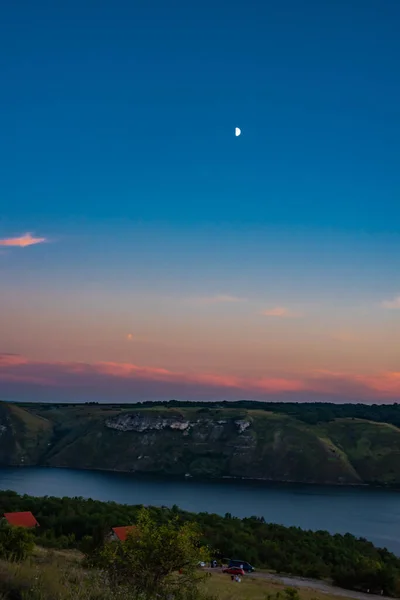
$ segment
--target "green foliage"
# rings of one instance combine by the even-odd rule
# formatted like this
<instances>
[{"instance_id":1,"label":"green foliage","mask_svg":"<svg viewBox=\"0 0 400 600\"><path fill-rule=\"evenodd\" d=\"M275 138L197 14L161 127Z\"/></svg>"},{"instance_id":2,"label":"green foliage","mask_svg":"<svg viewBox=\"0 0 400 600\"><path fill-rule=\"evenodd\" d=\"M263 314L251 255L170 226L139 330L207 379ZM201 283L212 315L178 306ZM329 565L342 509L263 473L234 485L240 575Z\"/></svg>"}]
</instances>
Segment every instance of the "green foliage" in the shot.
<instances>
[{"instance_id":1,"label":"green foliage","mask_svg":"<svg viewBox=\"0 0 400 600\"><path fill-rule=\"evenodd\" d=\"M9 561L23 561L32 553L34 546L34 538L32 534L24 528L14 527L10 526L4 519L0 523L0 558Z\"/></svg>"},{"instance_id":2,"label":"green foliage","mask_svg":"<svg viewBox=\"0 0 400 600\"><path fill-rule=\"evenodd\" d=\"M134 597L150 599L160 598L162 594L171 594L173 598L191 599L198 597L198 589L202 579L198 572L198 561L210 559L207 549L201 545L201 534L196 524L187 522L182 524L177 516L159 524L153 519L150 510L143 508L139 513L135 528L124 542L108 542L88 557L87 563L107 574L113 585L128 585Z\"/></svg>"},{"instance_id":3,"label":"green foliage","mask_svg":"<svg viewBox=\"0 0 400 600\"><path fill-rule=\"evenodd\" d=\"M124 409L153 408L157 407L166 408L198 408L200 412L208 413L217 409L230 409L261 410L289 415L310 424L314 424L318 422L328 422L338 418L346 418L363 419L381 423L388 423L400 427L400 403L382 405L378 404L371 405L359 403L339 404L323 402L306 402L302 403L288 402L263 402L246 400L236 401L224 401L216 403L197 401L185 401L171 400L164 402L156 402L148 401L131 404L112 405L102 404L102 408ZM63 408L64 404L40 405L42 409L49 410L56 407ZM39 405L30 403L20 403L19 405L28 408ZM70 407L82 407L81 403L66 405ZM96 402L87 404L96 405Z\"/></svg>"},{"instance_id":4,"label":"green foliage","mask_svg":"<svg viewBox=\"0 0 400 600\"><path fill-rule=\"evenodd\" d=\"M354 563L339 565L333 570L333 580L335 584L345 588L366 590L371 593L378 594L382 593L391 596L397 596L400 591L399 582L399 575L394 565L389 564L385 564L380 561L369 560L364 558Z\"/></svg>"},{"instance_id":5,"label":"green foliage","mask_svg":"<svg viewBox=\"0 0 400 600\"><path fill-rule=\"evenodd\" d=\"M150 523L155 524L154 531L146 534L153 547L163 529L173 540L172 522L176 528L189 526L187 537L193 531L202 532L198 543L209 548L215 558L223 559L230 557L249 561L257 568L267 568L278 572L314 578L333 578L338 585L362 590L373 589L393 596L400 577L400 559L385 549L379 549L366 540L349 535L332 535L323 531L305 531L299 528L266 523L263 518L238 519L229 514L224 517L206 513L195 514L184 512L175 506L171 509L150 507L145 513ZM142 507L74 498L63 498L19 496L14 492L0 492L0 512L32 511L41 525L35 532L37 543L46 546L78 548L90 556L104 546L105 538L113 526L122 526L138 522L142 517ZM202 560L199 552L197 560Z\"/></svg>"}]
</instances>

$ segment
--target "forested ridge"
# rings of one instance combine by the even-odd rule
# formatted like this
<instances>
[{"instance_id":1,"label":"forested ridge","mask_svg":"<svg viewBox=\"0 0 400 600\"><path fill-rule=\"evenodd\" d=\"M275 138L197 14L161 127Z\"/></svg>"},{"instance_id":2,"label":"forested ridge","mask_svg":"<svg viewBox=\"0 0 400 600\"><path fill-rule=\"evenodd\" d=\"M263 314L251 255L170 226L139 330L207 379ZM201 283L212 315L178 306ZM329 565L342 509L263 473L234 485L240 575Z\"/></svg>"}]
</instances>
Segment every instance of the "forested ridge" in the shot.
<instances>
[{"instance_id":1,"label":"forested ridge","mask_svg":"<svg viewBox=\"0 0 400 600\"><path fill-rule=\"evenodd\" d=\"M346 403L342 404L323 402L264 402L247 400L211 402L199 401L187 401L171 400L164 402L147 401L128 404L88 402L84 404L80 403L61 403L41 404L42 408L57 407L64 407L95 406L117 408L125 410L129 409L162 407L169 408L204 408L210 410L221 408L270 411L291 416L308 423L328 422L338 418L363 419L379 423L388 423L400 427L400 403L382 404ZM38 406L38 403L22 403L18 405L27 407Z\"/></svg>"},{"instance_id":2,"label":"forested ridge","mask_svg":"<svg viewBox=\"0 0 400 600\"><path fill-rule=\"evenodd\" d=\"M0 403L0 466L41 466L104 470L206 479L243 478L270 481L346 485L361 485L400 486L400 405L342 405L319 403L260 403L252 402L190 403L171 401L166 403L140 403L128 405L90 403L86 404Z\"/></svg>"}]
</instances>

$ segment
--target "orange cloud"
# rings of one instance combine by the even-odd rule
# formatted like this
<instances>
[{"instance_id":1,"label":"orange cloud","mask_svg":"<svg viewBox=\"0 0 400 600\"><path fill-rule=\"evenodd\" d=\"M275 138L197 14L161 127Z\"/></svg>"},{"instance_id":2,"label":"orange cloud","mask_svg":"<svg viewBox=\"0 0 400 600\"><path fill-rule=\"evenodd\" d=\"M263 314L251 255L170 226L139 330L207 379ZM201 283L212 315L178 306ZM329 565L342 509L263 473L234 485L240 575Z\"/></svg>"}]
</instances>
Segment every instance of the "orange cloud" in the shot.
<instances>
[{"instance_id":1,"label":"orange cloud","mask_svg":"<svg viewBox=\"0 0 400 600\"><path fill-rule=\"evenodd\" d=\"M381 305L383 308L391 310L400 310L400 295L391 300L387 300L382 302Z\"/></svg>"},{"instance_id":2,"label":"orange cloud","mask_svg":"<svg viewBox=\"0 0 400 600\"><path fill-rule=\"evenodd\" d=\"M0 239L0 246L13 247L25 247L45 242L47 238L33 237L31 233L27 233L19 237Z\"/></svg>"},{"instance_id":3,"label":"orange cloud","mask_svg":"<svg viewBox=\"0 0 400 600\"><path fill-rule=\"evenodd\" d=\"M155 400L164 397L199 398L203 397L220 399L224 397L266 399L274 394L300 393L321 394L345 398L393 400L400 399L400 372L380 372L369 374L350 373L321 370L310 371L294 376L277 376L250 377L219 373L197 373L174 371L159 367L113 362L82 363L72 362L43 362L30 360L25 357L4 354L0 356L0 381L12 384L34 384L68 390L91 390L95 394L107 394L112 400L117 391L132 399L137 395L139 400L144 394Z\"/></svg>"},{"instance_id":4,"label":"orange cloud","mask_svg":"<svg viewBox=\"0 0 400 600\"><path fill-rule=\"evenodd\" d=\"M261 315L269 317L286 318L293 318L298 317L301 315L300 314L292 312L287 308L280 306L269 309L267 309L261 312Z\"/></svg>"}]
</instances>

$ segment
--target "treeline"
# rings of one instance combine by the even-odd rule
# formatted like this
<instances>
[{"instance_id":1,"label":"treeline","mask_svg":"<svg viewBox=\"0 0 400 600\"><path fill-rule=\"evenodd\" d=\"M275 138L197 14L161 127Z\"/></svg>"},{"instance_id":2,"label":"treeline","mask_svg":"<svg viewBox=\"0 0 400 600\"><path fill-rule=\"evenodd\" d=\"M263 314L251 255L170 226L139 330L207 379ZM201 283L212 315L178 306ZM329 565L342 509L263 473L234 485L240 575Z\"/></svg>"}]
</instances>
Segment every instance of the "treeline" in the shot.
<instances>
[{"instance_id":1,"label":"treeline","mask_svg":"<svg viewBox=\"0 0 400 600\"><path fill-rule=\"evenodd\" d=\"M310 424L315 424L319 422L328 422L338 418L364 419L376 422L384 422L400 427L400 403L382 405L352 404L338 404L322 402L299 403L291 402L263 402L243 400L242 401L198 402L171 400L164 402L156 402L148 401L129 404L125 403L119 404L106 404L95 402L86 402L85 406L98 406L105 409L110 408L114 409L118 408L125 409L130 408L134 410L138 408L146 408L158 406L162 408L187 408L194 407L204 409L205 413L227 408L232 409L259 410L270 411L288 415ZM73 407L82 406L82 403L64 404L40 404L41 409L48 409L56 407ZM32 403L20 403L20 406L32 407Z\"/></svg>"},{"instance_id":2,"label":"treeline","mask_svg":"<svg viewBox=\"0 0 400 600\"><path fill-rule=\"evenodd\" d=\"M282 573L318 578L330 578L339 586L392 595L398 594L400 577L400 559L385 549L378 549L369 541L349 535L332 535L324 531L305 531L299 528L266 523L264 519L255 517L238 519L228 514L224 517L206 513L193 514L185 512L175 506L171 509L150 507L151 518L158 524L166 523L173 516L178 516L181 523L192 522L199 526L202 533L202 543L210 547L214 557L220 560L231 558L248 561L258 568L266 568ZM32 511L40 524L40 528L35 533L38 544L51 547L84 549L101 545L112 527L135 523L142 507L74 498L67 498L18 496L14 491L0 492L0 512Z\"/></svg>"}]
</instances>

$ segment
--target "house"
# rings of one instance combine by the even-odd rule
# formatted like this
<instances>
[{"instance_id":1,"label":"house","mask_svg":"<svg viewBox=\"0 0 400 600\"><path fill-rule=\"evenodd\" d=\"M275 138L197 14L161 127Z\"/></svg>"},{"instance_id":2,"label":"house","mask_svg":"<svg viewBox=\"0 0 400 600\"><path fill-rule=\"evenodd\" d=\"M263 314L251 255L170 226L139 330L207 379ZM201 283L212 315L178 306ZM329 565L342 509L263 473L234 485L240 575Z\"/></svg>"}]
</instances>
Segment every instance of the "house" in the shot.
<instances>
[{"instance_id":1,"label":"house","mask_svg":"<svg viewBox=\"0 0 400 600\"><path fill-rule=\"evenodd\" d=\"M32 512L28 511L26 512L22 512L4 513L4 518L10 525L18 527L31 528L38 527L39 525Z\"/></svg>"},{"instance_id":2,"label":"house","mask_svg":"<svg viewBox=\"0 0 400 600\"><path fill-rule=\"evenodd\" d=\"M132 525L130 526L113 527L111 531L108 539L111 541L122 541L122 542L126 541L128 534L134 530L135 526Z\"/></svg>"}]
</instances>

